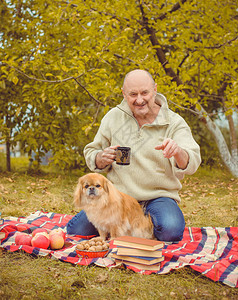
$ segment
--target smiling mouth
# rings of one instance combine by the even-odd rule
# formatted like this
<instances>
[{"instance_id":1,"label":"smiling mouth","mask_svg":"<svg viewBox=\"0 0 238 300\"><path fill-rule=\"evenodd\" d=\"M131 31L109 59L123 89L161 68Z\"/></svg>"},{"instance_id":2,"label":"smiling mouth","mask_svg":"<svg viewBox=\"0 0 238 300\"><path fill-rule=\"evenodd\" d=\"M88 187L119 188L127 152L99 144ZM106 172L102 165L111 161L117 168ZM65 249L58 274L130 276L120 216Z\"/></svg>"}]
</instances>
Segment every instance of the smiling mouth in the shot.
<instances>
[{"instance_id":1,"label":"smiling mouth","mask_svg":"<svg viewBox=\"0 0 238 300\"><path fill-rule=\"evenodd\" d=\"M148 103L143 103L145 104L135 104L136 107L143 107Z\"/></svg>"}]
</instances>

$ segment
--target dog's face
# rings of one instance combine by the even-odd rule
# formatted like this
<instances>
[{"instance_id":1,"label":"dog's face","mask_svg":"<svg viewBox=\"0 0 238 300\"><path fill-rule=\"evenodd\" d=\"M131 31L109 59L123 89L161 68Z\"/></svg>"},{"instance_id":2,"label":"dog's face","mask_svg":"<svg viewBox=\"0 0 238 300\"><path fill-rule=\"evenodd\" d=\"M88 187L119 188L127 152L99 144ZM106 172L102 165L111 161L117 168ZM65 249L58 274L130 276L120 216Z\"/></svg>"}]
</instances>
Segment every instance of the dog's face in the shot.
<instances>
[{"instance_id":1,"label":"dog's face","mask_svg":"<svg viewBox=\"0 0 238 300\"><path fill-rule=\"evenodd\" d=\"M100 200L101 202L104 198L104 202L108 199L108 195L111 183L105 177L100 174L92 173L88 173L90 174L85 175L80 178L79 179L77 187L75 191L75 196L74 198L76 206L81 207L85 205L94 204L92 203Z\"/></svg>"},{"instance_id":2,"label":"dog's face","mask_svg":"<svg viewBox=\"0 0 238 300\"><path fill-rule=\"evenodd\" d=\"M82 189L82 193L90 198L92 198L101 197L105 192L105 188L107 191L107 187L106 182L104 177L97 174L89 174L82 177L79 182L80 182Z\"/></svg>"},{"instance_id":3,"label":"dog's face","mask_svg":"<svg viewBox=\"0 0 238 300\"><path fill-rule=\"evenodd\" d=\"M102 187L99 183L98 184L97 182L95 186L94 183L90 185L86 182L83 186L83 190L84 194L85 194L90 197L96 197L100 196Z\"/></svg>"}]
</instances>

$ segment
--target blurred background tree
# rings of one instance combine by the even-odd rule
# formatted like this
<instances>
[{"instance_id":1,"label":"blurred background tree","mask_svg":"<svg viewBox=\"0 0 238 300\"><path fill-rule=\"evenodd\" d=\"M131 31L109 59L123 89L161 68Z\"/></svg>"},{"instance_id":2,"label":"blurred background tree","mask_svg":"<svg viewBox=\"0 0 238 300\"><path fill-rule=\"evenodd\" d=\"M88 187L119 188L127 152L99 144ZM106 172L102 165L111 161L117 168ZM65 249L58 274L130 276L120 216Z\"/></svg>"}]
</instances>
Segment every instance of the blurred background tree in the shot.
<instances>
[{"instance_id":1,"label":"blurred background tree","mask_svg":"<svg viewBox=\"0 0 238 300\"><path fill-rule=\"evenodd\" d=\"M12 112L15 116L18 130L12 130L11 141L20 140L27 153L36 152L38 161L46 151L51 150L53 162L64 169L83 166L82 150L86 143L91 140L103 115L112 107L121 102L121 88L124 76L129 71L136 68L146 69L151 73L158 85L158 90L167 97L171 109L176 110L183 114L192 127L193 133L201 146L204 164L214 163L214 155L219 153L223 162L234 176L238 176L237 134L233 118L237 111L237 42L238 38L237 31L238 19L236 1L208 1L154 1L88 0L57 1L40 0L36 1L9 0L0 2L1 25L0 46L1 61L0 66L0 86L3 93L1 105L6 102L11 108L15 100L6 96L11 85L15 85L14 89L19 88L20 101L27 110L28 119L22 123L19 119L19 112L16 105ZM218 117L218 113L222 114L229 120L225 135L215 121ZM2 139L6 139L6 112L0 109ZM230 141L225 140L228 134ZM20 117L25 118L24 112Z\"/></svg>"}]
</instances>

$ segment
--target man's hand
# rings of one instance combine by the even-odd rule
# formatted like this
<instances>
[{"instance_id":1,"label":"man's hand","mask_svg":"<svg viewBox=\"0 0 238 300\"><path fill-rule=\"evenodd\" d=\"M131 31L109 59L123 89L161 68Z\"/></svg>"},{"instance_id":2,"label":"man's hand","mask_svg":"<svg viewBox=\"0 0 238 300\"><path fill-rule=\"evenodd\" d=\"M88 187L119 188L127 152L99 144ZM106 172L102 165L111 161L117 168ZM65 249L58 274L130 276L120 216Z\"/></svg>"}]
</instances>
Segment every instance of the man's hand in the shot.
<instances>
[{"instance_id":1,"label":"man's hand","mask_svg":"<svg viewBox=\"0 0 238 300\"><path fill-rule=\"evenodd\" d=\"M111 146L106 148L98 153L96 157L96 165L98 169L103 169L107 166L112 164L115 160L116 155L116 151L115 150L120 146L118 145L116 146Z\"/></svg>"},{"instance_id":2,"label":"man's hand","mask_svg":"<svg viewBox=\"0 0 238 300\"><path fill-rule=\"evenodd\" d=\"M189 161L189 156L187 152L180 147L178 145L175 141L169 138L168 138L164 140L162 144L155 147L156 150L163 150L163 154L165 158L169 158L174 157L177 165L179 169L184 169L186 168Z\"/></svg>"}]
</instances>

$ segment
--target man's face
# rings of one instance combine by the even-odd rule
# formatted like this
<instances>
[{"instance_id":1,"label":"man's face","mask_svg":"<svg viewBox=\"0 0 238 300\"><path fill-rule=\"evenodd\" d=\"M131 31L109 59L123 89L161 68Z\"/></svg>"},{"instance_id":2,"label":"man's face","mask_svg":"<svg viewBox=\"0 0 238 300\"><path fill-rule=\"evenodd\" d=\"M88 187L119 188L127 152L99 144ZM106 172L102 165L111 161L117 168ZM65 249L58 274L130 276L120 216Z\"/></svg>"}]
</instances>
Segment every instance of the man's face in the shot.
<instances>
[{"instance_id":1,"label":"man's face","mask_svg":"<svg viewBox=\"0 0 238 300\"><path fill-rule=\"evenodd\" d=\"M123 90L123 94L135 118L143 118L153 113L153 108L155 104L155 99L157 87L146 73L137 73L132 75L126 79Z\"/></svg>"}]
</instances>

